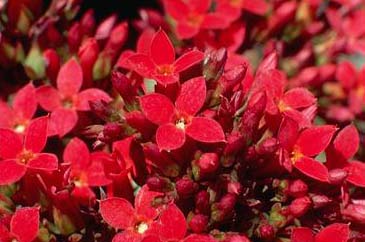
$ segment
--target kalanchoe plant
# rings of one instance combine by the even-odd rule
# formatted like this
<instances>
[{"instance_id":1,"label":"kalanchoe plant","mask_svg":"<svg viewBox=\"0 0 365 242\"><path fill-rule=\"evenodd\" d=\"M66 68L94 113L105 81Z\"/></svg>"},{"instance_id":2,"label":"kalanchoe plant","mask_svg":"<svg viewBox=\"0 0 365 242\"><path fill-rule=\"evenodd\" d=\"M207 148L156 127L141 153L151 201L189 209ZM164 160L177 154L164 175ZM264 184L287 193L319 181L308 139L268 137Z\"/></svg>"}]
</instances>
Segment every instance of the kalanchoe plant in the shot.
<instances>
[{"instance_id":1,"label":"kalanchoe plant","mask_svg":"<svg viewBox=\"0 0 365 242\"><path fill-rule=\"evenodd\" d=\"M97 8L89 9L89 1L73 0L7 0L0 3L0 242L104 241L125 242L306 242L352 242L365 240L365 154L364 149L365 119L365 56L364 1L266 0L166 0L149 2L149 6L139 5L138 14L133 14L128 7L136 3L122 4L121 16L115 8L112 14L101 19L105 12ZM114 1L104 1L101 8L115 7ZM125 13L132 19L122 19Z\"/></svg>"}]
</instances>

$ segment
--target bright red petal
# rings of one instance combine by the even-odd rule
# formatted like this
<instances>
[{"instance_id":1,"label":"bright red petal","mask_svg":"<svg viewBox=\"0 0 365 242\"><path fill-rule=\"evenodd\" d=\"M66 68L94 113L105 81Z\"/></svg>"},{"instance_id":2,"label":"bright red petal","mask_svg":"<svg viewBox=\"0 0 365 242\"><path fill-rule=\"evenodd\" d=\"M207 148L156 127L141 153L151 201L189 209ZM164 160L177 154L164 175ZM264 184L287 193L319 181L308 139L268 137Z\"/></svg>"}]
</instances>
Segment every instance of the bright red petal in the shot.
<instances>
[{"instance_id":1,"label":"bright red petal","mask_svg":"<svg viewBox=\"0 0 365 242\"><path fill-rule=\"evenodd\" d=\"M61 107L61 98L57 90L54 88L50 86L46 85L39 87L36 92L37 95L37 99L42 108L46 110L47 111L53 111L60 107Z\"/></svg>"},{"instance_id":2,"label":"bright red petal","mask_svg":"<svg viewBox=\"0 0 365 242\"><path fill-rule=\"evenodd\" d=\"M152 76L152 78L156 80L157 82L163 86L167 86L166 85L175 83L179 81L179 77L178 73L173 73L169 75L159 74L154 73Z\"/></svg>"},{"instance_id":3,"label":"bright red petal","mask_svg":"<svg viewBox=\"0 0 365 242\"><path fill-rule=\"evenodd\" d=\"M201 28L204 29L224 29L228 27L229 27L230 22L223 16L213 13L209 13L205 15L204 20L201 25Z\"/></svg>"},{"instance_id":4,"label":"bright red petal","mask_svg":"<svg viewBox=\"0 0 365 242\"><path fill-rule=\"evenodd\" d=\"M349 229L349 225L347 224L334 223L326 227L319 232L315 237L315 242L329 242L327 241L336 242L344 242L348 241L349 237L350 230Z\"/></svg>"},{"instance_id":5,"label":"bright red petal","mask_svg":"<svg viewBox=\"0 0 365 242\"><path fill-rule=\"evenodd\" d=\"M316 98L314 96L311 92L304 88L294 88L285 93L283 99L284 103L295 109L308 107L315 103L316 102Z\"/></svg>"},{"instance_id":6,"label":"bright red petal","mask_svg":"<svg viewBox=\"0 0 365 242\"><path fill-rule=\"evenodd\" d=\"M101 90L96 88L90 88L79 93L78 96L76 107L77 110L82 111L88 111L90 110L89 101L103 100L104 101L109 102L112 100L108 94Z\"/></svg>"},{"instance_id":7,"label":"bright red petal","mask_svg":"<svg viewBox=\"0 0 365 242\"><path fill-rule=\"evenodd\" d=\"M161 29L155 34L155 35L152 41L150 51L150 55L152 59L157 65L172 64L175 60L175 52L174 47L171 42L166 33Z\"/></svg>"},{"instance_id":8,"label":"bright red petal","mask_svg":"<svg viewBox=\"0 0 365 242\"><path fill-rule=\"evenodd\" d=\"M187 225L184 214L182 213L178 207L174 204L170 204L161 214L159 221L160 224L159 233L160 238L167 241L172 240L178 240L183 239L187 230Z\"/></svg>"},{"instance_id":9,"label":"bright red petal","mask_svg":"<svg viewBox=\"0 0 365 242\"><path fill-rule=\"evenodd\" d=\"M343 158L348 159L354 156L357 151L358 150L360 141L359 134L356 128L353 124L347 126L339 132L335 139L333 143L334 147L343 157Z\"/></svg>"},{"instance_id":10,"label":"bright red petal","mask_svg":"<svg viewBox=\"0 0 365 242\"><path fill-rule=\"evenodd\" d=\"M148 120L158 125L164 124L170 122L173 117L174 113L174 106L170 99L163 95L155 93L147 95L146 95L140 98L140 103L142 111Z\"/></svg>"},{"instance_id":11,"label":"bright red petal","mask_svg":"<svg viewBox=\"0 0 365 242\"><path fill-rule=\"evenodd\" d=\"M85 169L89 165L90 161L90 155L89 150L87 146L83 141L78 138L73 138L67 145L64 151L63 156L63 160L65 163L69 163L73 166L81 169Z\"/></svg>"},{"instance_id":12,"label":"bright red petal","mask_svg":"<svg viewBox=\"0 0 365 242\"><path fill-rule=\"evenodd\" d=\"M129 227L133 226L134 218L134 210L130 202L125 199L121 198L114 197L112 198L108 198L104 200L100 201L100 209L99 211L104 220L111 226L114 228L119 229L125 229Z\"/></svg>"},{"instance_id":13,"label":"bright red petal","mask_svg":"<svg viewBox=\"0 0 365 242\"><path fill-rule=\"evenodd\" d=\"M328 178L329 174L328 173L328 169L320 162L308 157L302 157L302 158L295 162L294 165L297 169L309 177L310 177L316 180L324 182L328 182Z\"/></svg>"},{"instance_id":14,"label":"bright red petal","mask_svg":"<svg viewBox=\"0 0 365 242\"><path fill-rule=\"evenodd\" d=\"M37 153L41 152L45 146L47 141L48 121L49 120L48 116L44 116L35 119L30 123L27 129L24 140L24 146L27 150L31 150L32 152Z\"/></svg>"},{"instance_id":15,"label":"bright red petal","mask_svg":"<svg viewBox=\"0 0 365 242\"><path fill-rule=\"evenodd\" d=\"M280 126L278 133L278 138L281 146L288 151L292 150L295 143L299 134L299 127L296 121L288 117L284 117L284 118Z\"/></svg>"},{"instance_id":16,"label":"bright red petal","mask_svg":"<svg viewBox=\"0 0 365 242\"><path fill-rule=\"evenodd\" d=\"M198 34L199 30L200 30L198 26L194 26L189 24L190 23L180 22L182 23L178 23L176 27L176 33L180 40L181 39L189 39Z\"/></svg>"},{"instance_id":17,"label":"bright red petal","mask_svg":"<svg viewBox=\"0 0 365 242\"><path fill-rule=\"evenodd\" d=\"M71 59L63 65L60 69L59 73L57 77L57 86L59 91L64 95L68 97L78 93L81 87L83 80L83 73L81 67L75 59Z\"/></svg>"},{"instance_id":18,"label":"bright red petal","mask_svg":"<svg viewBox=\"0 0 365 242\"><path fill-rule=\"evenodd\" d=\"M52 126L52 128L56 130L58 135L62 137L72 130L76 124L78 119L78 117L76 111L70 109L66 109L60 108L51 113L50 122Z\"/></svg>"},{"instance_id":19,"label":"bright red petal","mask_svg":"<svg viewBox=\"0 0 365 242\"><path fill-rule=\"evenodd\" d=\"M135 199L135 208L136 214L145 218L150 219L154 219L158 216L159 212L159 206L154 205L154 200L159 196L163 196L163 193L152 191L150 191L147 185L144 185L139 191Z\"/></svg>"},{"instance_id":20,"label":"bright red petal","mask_svg":"<svg viewBox=\"0 0 365 242\"><path fill-rule=\"evenodd\" d=\"M183 242L215 242L218 240L216 240L210 236L208 235L203 235L194 234L190 235L183 240ZM244 242L246 241L238 240L240 242Z\"/></svg>"},{"instance_id":21,"label":"bright red petal","mask_svg":"<svg viewBox=\"0 0 365 242\"><path fill-rule=\"evenodd\" d=\"M17 134L13 131L9 129L2 129L1 127L0 132L0 157L4 159L7 159L16 158L17 154L19 154L23 147L22 141L21 140L18 134Z\"/></svg>"},{"instance_id":22,"label":"bright red petal","mask_svg":"<svg viewBox=\"0 0 365 242\"><path fill-rule=\"evenodd\" d=\"M3 115L0 115L0 127L3 128L12 128L12 127L14 123L15 116L14 112L8 105L8 104L0 100L0 113Z\"/></svg>"},{"instance_id":23,"label":"bright red petal","mask_svg":"<svg viewBox=\"0 0 365 242\"><path fill-rule=\"evenodd\" d=\"M27 169L24 165L18 164L16 160L10 159L8 160L4 160L0 161L0 185L9 185L18 181L25 175Z\"/></svg>"},{"instance_id":24,"label":"bright red petal","mask_svg":"<svg viewBox=\"0 0 365 242\"><path fill-rule=\"evenodd\" d=\"M204 54L200 51L196 50L192 50L184 54L177 59L174 64L175 68L175 72L178 73L185 70L194 65L198 63L203 60L204 56Z\"/></svg>"},{"instance_id":25,"label":"bright red petal","mask_svg":"<svg viewBox=\"0 0 365 242\"><path fill-rule=\"evenodd\" d=\"M163 0L164 7L167 14L172 16L174 19L178 20L186 18L190 11L188 5L186 4L181 0Z\"/></svg>"},{"instance_id":26,"label":"bright red petal","mask_svg":"<svg viewBox=\"0 0 365 242\"><path fill-rule=\"evenodd\" d=\"M341 62L337 67L336 72L336 78L341 84L344 88L349 89L353 87L355 83L356 79L357 72L354 66L351 62L347 61L343 61L345 62Z\"/></svg>"},{"instance_id":27,"label":"bright red petal","mask_svg":"<svg viewBox=\"0 0 365 242\"><path fill-rule=\"evenodd\" d=\"M314 236L312 231L310 228L302 227L297 227L299 228L294 228L291 235L291 242L314 242Z\"/></svg>"},{"instance_id":28,"label":"bright red petal","mask_svg":"<svg viewBox=\"0 0 365 242\"><path fill-rule=\"evenodd\" d=\"M39 218L40 220L39 212L39 208L32 208L24 207L26 208L21 208L16 211L11 220L10 226L11 230L12 233L17 237L18 241L25 242L30 242L34 240L37 236L39 228Z\"/></svg>"},{"instance_id":29,"label":"bright red petal","mask_svg":"<svg viewBox=\"0 0 365 242\"><path fill-rule=\"evenodd\" d=\"M33 116L37 108L36 91L36 90L34 86L31 82L18 91L14 98L13 104L13 108L16 113L21 117L27 119L31 119Z\"/></svg>"},{"instance_id":30,"label":"bright red petal","mask_svg":"<svg viewBox=\"0 0 365 242\"><path fill-rule=\"evenodd\" d=\"M37 169L49 171L53 171L58 169L58 159L56 155L49 153L38 153L40 154L36 154L36 157L28 161L27 166L28 167L33 169Z\"/></svg>"},{"instance_id":31,"label":"bright red petal","mask_svg":"<svg viewBox=\"0 0 365 242\"><path fill-rule=\"evenodd\" d=\"M195 140L202 142L210 143L223 142L225 141L225 135L223 130L220 124L214 120L209 118L199 117L195 117L197 118L193 118L192 122L187 126L186 130L186 134L188 135Z\"/></svg>"},{"instance_id":32,"label":"bright red petal","mask_svg":"<svg viewBox=\"0 0 365 242\"><path fill-rule=\"evenodd\" d=\"M204 13L208 11L212 3L212 1L210 0L201 0L197 1L192 0L188 1L187 1L190 7L194 12L199 13Z\"/></svg>"},{"instance_id":33,"label":"bright red petal","mask_svg":"<svg viewBox=\"0 0 365 242\"><path fill-rule=\"evenodd\" d=\"M183 146L185 142L185 132L181 129L177 128L174 124L164 124L159 127L156 132L156 142L160 150L164 150L168 151L177 149Z\"/></svg>"},{"instance_id":34,"label":"bright red petal","mask_svg":"<svg viewBox=\"0 0 365 242\"><path fill-rule=\"evenodd\" d=\"M144 54L134 54L128 58L128 62L133 71L137 72L140 75L144 77L150 77L153 72L155 71L156 67L150 57Z\"/></svg>"},{"instance_id":35,"label":"bright red petal","mask_svg":"<svg viewBox=\"0 0 365 242\"><path fill-rule=\"evenodd\" d=\"M193 116L201 109L204 104L206 97L206 86L205 79L202 77L198 77L189 80L182 84L180 92L175 104L177 110L182 114L188 114Z\"/></svg>"},{"instance_id":36,"label":"bright red petal","mask_svg":"<svg viewBox=\"0 0 365 242\"><path fill-rule=\"evenodd\" d=\"M150 46L154 37L155 33L155 31L151 28L146 28L140 35L137 42L137 46L136 49L137 53L144 54L148 55L150 50Z\"/></svg>"},{"instance_id":37,"label":"bright red petal","mask_svg":"<svg viewBox=\"0 0 365 242\"><path fill-rule=\"evenodd\" d=\"M348 171L347 181L355 185L355 186L364 187L365 187L365 163L357 161L353 161L349 163L349 165L344 169Z\"/></svg>"},{"instance_id":38,"label":"bright red petal","mask_svg":"<svg viewBox=\"0 0 365 242\"><path fill-rule=\"evenodd\" d=\"M336 127L331 125L323 125L321 126L317 126L309 128L305 130L300 134L296 143L302 153L307 156L314 156L326 149L332 138L332 137L336 130Z\"/></svg>"},{"instance_id":39,"label":"bright red petal","mask_svg":"<svg viewBox=\"0 0 365 242\"><path fill-rule=\"evenodd\" d=\"M104 166L101 160L93 160L90 165L86 170L88 183L89 186L103 186L107 185L111 183L111 180L107 178L104 172Z\"/></svg>"},{"instance_id":40,"label":"bright red petal","mask_svg":"<svg viewBox=\"0 0 365 242\"><path fill-rule=\"evenodd\" d=\"M115 235L112 241L113 242L141 242L142 235L139 234L129 230L125 230L127 231L124 231Z\"/></svg>"}]
</instances>

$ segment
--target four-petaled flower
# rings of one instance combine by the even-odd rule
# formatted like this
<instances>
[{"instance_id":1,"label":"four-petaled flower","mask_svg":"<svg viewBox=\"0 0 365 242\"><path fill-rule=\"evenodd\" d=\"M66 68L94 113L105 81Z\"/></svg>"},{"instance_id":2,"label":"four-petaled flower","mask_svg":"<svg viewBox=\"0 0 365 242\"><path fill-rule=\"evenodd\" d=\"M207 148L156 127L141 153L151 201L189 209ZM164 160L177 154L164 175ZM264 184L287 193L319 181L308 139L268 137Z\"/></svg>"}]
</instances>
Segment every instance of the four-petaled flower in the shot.
<instances>
[{"instance_id":1,"label":"four-petaled flower","mask_svg":"<svg viewBox=\"0 0 365 242\"><path fill-rule=\"evenodd\" d=\"M57 84L58 90L50 86L46 85L42 86L37 89L37 97L40 105L47 111L52 112L50 118L50 135L55 135L57 134L62 137L73 129L78 120L77 111L90 111L89 101L98 100L111 101L111 98L102 90L95 88L87 89L79 92L83 82L83 73L81 68L75 59L71 59L62 66L57 77Z\"/></svg>"},{"instance_id":2,"label":"four-petaled flower","mask_svg":"<svg viewBox=\"0 0 365 242\"><path fill-rule=\"evenodd\" d=\"M350 232L349 229L349 224L334 223L322 229L318 234L314 236L312 231L311 229L306 227L302 227L294 228L291 235L291 242L326 242L330 241L335 242L344 242L348 241Z\"/></svg>"},{"instance_id":3,"label":"four-petaled flower","mask_svg":"<svg viewBox=\"0 0 365 242\"><path fill-rule=\"evenodd\" d=\"M195 117L204 104L206 96L206 88L205 79L202 77L197 77L189 80L182 84L179 94L174 105L169 98L161 94L155 93L146 95L140 98L140 102L142 111L148 120L159 126L156 132L156 141L160 150L168 150L166 151L177 149L183 146L186 138L185 134L197 141L208 143L225 142L225 135L219 123L212 118L204 117Z\"/></svg>"},{"instance_id":4,"label":"four-petaled flower","mask_svg":"<svg viewBox=\"0 0 365 242\"><path fill-rule=\"evenodd\" d=\"M12 130L0 128L0 158L4 159L0 161L0 185L7 185L19 181L25 174L28 169L51 171L57 170L58 166L58 160L55 154L47 153L40 153L46 145L47 136L48 116L33 119L29 125L23 141L20 136Z\"/></svg>"},{"instance_id":5,"label":"four-petaled flower","mask_svg":"<svg viewBox=\"0 0 365 242\"><path fill-rule=\"evenodd\" d=\"M315 156L324 151L329 144L336 130L336 127L331 125L314 126L306 129L299 133L299 128L297 122L287 117L281 123L278 133L278 137L280 144L283 149L282 156L282 161L287 168L290 169L292 165L306 175L319 181L326 182L330 181L327 167L320 162L310 157Z\"/></svg>"},{"instance_id":6,"label":"four-petaled flower","mask_svg":"<svg viewBox=\"0 0 365 242\"><path fill-rule=\"evenodd\" d=\"M194 65L198 63L203 59L204 55L203 53L197 50L192 50L184 54L175 61L175 52L174 47L166 34L163 30L159 30L154 36L150 45L150 50L148 55L144 53L138 53L133 55L128 58L129 62L134 71L135 71L144 77L152 78L165 87L168 83L169 84L175 83L179 81L179 73Z\"/></svg>"}]
</instances>

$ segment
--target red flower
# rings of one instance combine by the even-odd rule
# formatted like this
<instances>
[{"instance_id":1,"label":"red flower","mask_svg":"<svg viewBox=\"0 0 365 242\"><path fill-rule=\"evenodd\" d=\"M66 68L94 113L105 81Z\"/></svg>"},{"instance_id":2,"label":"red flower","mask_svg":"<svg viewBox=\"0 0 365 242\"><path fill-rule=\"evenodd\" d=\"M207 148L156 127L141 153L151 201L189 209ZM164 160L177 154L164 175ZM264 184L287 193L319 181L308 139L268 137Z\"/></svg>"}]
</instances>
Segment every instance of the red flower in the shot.
<instances>
[{"instance_id":1,"label":"red flower","mask_svg":"<svg viewBox=\"0 0 365 242\"><path fill-rule=\"evenodd\" d=\"M204 104L206 96L206 85L203 77L196 77L182 84L180 92L174 105L166 96L156 93L145 95L140 100L141 108L147 119L159 126L156 132L156 140L157 144L161 150L172 150L180 148L185 142L185 134L186 134L193 139L202 142L208 143L225 142L225 136L220 124L211 118L203 117L195 117Z\"/></svg>"},{"instance_id":2,"label":"red flower","mask_svg":"<svg viewBox=\"0 0 365 242\"><path fill-rule=\"evenodd\" d=\"M18 133L24 133L37 108L36 92L35 88L31 82L26 85L18 91L15 95L12 103L12 107L10 107L4 102L0 101L0 128L7 128L12 129Z\"/></svg>"},{"instance_id":3,"label":"red flower","mask_svg":"<svg viewBox=\"0 0 365 242\"><path fill-rule=\"evenodd\" d=\"M104 170L104 166L102 162L106 154L102 152L98 152L90 153L85 143L81 140L77 138L73 138L67 145L63 154L63 159L66 164L70 164L70 173L69 178L75 185L75 186L71 194L83 201L87 202L95 199L95 195L89 187L93 187L104 186L109 184L112 182L105 175Z\"/></svg>"},{"instance_id":4,"label":"red flower","mask_svg":"<svg viewBox=\"0 0 365 242\"><path fill-rule=\"evenodd\" d=\"M349 229L349 225L347 224L334 223L322 229L318 234L314 236L312 230L309 228L304 227L294 228L291 237L291 242L329 242L327 241L336 242L344 242L348 241L350 232Z\"/></svg>"},{"instance_id":5,"label":"red flower","mask_svg":"<svg viewBox=\"0 0 365 242\"><path fill-rule=\"evenodd\" d=\"M216 12L209 12L212 4L212 0L189 0L185 1L181 0L164 0L163 2L166 13L172 17L176 22L176 29L175 29L177 36L181 39L187 39L191 38L197 34L201 29L222 29L227 28L230 22L227 16L223 16Z\"/></svg>"},{"instance_id":6,"label":"red flower","mask_svg":"<svg viewBox=\"0 0 365 242\"><path fill-rule=\"evenodd\" d=\"M13 241L11 238L14 237L16 241L23 242L30 242L34 241L37 237L38 232L39 228L39 221L40 217L39 212L39 208L33 207L24 207L17 210L12 217L10 223L10 232L5 229L6 228L2 228L0 223L0 239L5 238L9 240L1 240L2 242Z\"/></svg>"},{"instance_id":7,"label":"red flower","mask_svg":"<svg viewBox=\"0 0 365 242\"><path fill-rule=\"evenodd\" d=\"M336 129L334 126L330 125L315 126L306 129L300 133L299 132L298 124L293 120L289 118L284 118L279 129L278 136L281 146L284 150L284 162L287 163L287 167L293 166L306 175L317 180L324 182L328 182L328 169L320 162L310 157L312 157L317 155L326 149L329 144Z\"/></svg>"},{"instance_id":8,"label":"red flower","mask_svg":"<svg viewBox=\"0 0 365 242\"><path fill-rule=\"evenodd\" d=\"M223 14L232 21L233 21L240 17L242 9L249 12L259 15L264 15L268 12L269 8L269 4L264 0L249 1L243 0L218 0L217 3L217 11L221 12Z\"/></svg>"},{"instance_id":9,"label":"red flower","mask_svg":"<svg viewBox=\"0 0 365 242\"><path fill-rule=\"evenodd\" d=\"M92 88L79 92L83 82L83 73L81 68L75 59L71 59L61 67L57 79L57 84L58 90L50 86L45 85L38 88L37 93L38 101L43 108L51 113L50 122L50 135L58 134L61 137L71 131L78 121L77 111L86 111L90 110L89 101L98 100L110 101L111 99L106 93L96 88Z\"/></svg>"},{"instance_id":10,"label":"red flower","mask_svg":"<svg viewBox=\"0 0 365 242\"><path fill-rule=\"evenodd\" d=\"M56 170L58 166L58 159L54 154L46 153L40 153L46 144L47 138L48 117L41 117L33 120L29 125L23 141L21 140L20 136L13 131L8 129L0 129L0 156L3 160L0 163L0 185L9 184L16 182L24 176L28 168L32 169L50 171Z\"/></svg>"},{"instance_id":11,"label":"red flower","mask_svg":"<svg viewBox=\"0 0 365 242\"><path fill-rule=\"evenodd\" d=\"M147 186L143 186L136 196L134 209L131 203L123 198L113 197L100 201L100 212L104 220L111 226L116 229L122 229L123 231L115 236L113 240L114 242L119 241L130 241L132 242L141 240L149 231L154 229L155 220L160 213L160 209L158 206L154 207L153 203L156 197L162 195L162 193L149 191Z\"/></svg>"},{"instance_id":12,"label":"red flower","mask_svg":"<svg viewBox=\"0 0 365 242\"><path fill-rule=\"evenodd\" d=\"M150 45L149 54L141 53L136 54L129 57L129 61L131 66L137 72L144 77L152 78L162 85L166 86L168 84L175 83L179 81L179 73L185 70L193 65L199 63L203 58L203 53L197 50L193 50L188 52L184 54L175 61L175 51L173 46L171 42L166 34L163 30L159 30L154 36Z\"/></svg>"}]
</instances>

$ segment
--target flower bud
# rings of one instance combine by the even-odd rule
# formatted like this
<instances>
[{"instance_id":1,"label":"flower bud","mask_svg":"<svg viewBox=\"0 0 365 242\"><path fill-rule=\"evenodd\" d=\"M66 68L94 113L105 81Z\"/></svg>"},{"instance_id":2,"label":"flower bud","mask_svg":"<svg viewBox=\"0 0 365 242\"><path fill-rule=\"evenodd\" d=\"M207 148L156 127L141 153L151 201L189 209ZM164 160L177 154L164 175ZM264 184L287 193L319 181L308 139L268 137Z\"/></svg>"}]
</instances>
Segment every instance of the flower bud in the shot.
<instances>
[{"instance_id":1,"label":"flower bud","mask_svg":"<svg viewBox=\"0 0 365 242\"><path fill-rule=\"evenodd\" d=\"M86 11L84 15L82 17L80 23L81 27L82 35L90 36L94 33L95 27L95 22L94 13L93 9L89 9L91 10Z\"/></svg>"},{"instance_id":2,"label":"flower bud","mask_svg":"<svg viewBox=\"0 0 365 242\"><path fill-rule=\"evenodd\" d=\"M75 22L71 27L68 32L67 39L68 44L70 52L73 53L77 51L81 43L82 37L80 28L80 24L77 22Z\"/></svg>"},{"instance_id":3,"label":"flower bud","mask_svg":"<svg viewBox=\"0 0 365 242\"><path fill-rule=\"evenodd\" d=\"M52 84L56 85L56 81L57 77L60 67L60 59L57 53L54 49L46 49L43 54L43 58L45 59L46 69L46 73L47 77L51 80Z\"/></svg>"},{"instance_id":4,"label":"flower bud","mask_svg":"<svg viewBox=\"0 0 365 242\"><path fill-rule=\"evenodd\" d=\"M209 219L207 216L200 214L195 214L197 215L193 215L193 216L189 222L189 226L193 233L201 233L205 231L209 221Z\"/></svg>"},{"instance_id":5,"label":"flower bud","mask_svg":"<svg viewBox=\"0 0 365 242\"><path fill-rule=\"evenodd\" d=\"M182 178L176 182L176 189L179 196L180 197L184 199L184 198L188 198L192 196L197 190L198 188L198 184L195 183L195 182L188 178Z\"/></svg>"},{"instance_id":6,"label":"flower bud","mask_svg":"<svg viewBox=\"0 0 365 242\"><path fill-rule=\"evenodd\" d=\"M193 165L193 169L194 179L199 180L215 173L219 166L219 158L217 154L215 153L205 153L200 156L200 157Z\"/></svg>"},{"instance_id":7,"label":"flower bud","mask_svg":"<svg viewBox=\"0 0 365 242\"><path fill-rule=\"evenodd\" d=\"M344 217L345 218L351 221L362 224L365 224L365 205L361 204L350 204L345 208L341 211L341 212Z\"/></svg>"},{"instance_id":8,"label":"flower bud","mask_svg":"<svg viewBox=\"0 0 365 242\"><path fill-rule=\"evenodd\" d=\"M275 152L278 148L278 142L276 138L266 138L257 148L256 146L256 150L257 154L262 155L267 154L271 154Z\"/></svg>"},{"instance_id":9,"label":"flower bud","mask_svg":"<svg viewBox=\"0 0 365 242\"><path fill-rule=\"evenodd\" d=\"M273 241L275 238L275 234L276 234L275 230L273 226L269 224L264 224L260 226L259 225L258 232L258 237L262 240L266 242Z\"/></svg>"},{"instance_id":10,"label":"flower bud","mask_svg":"<svg viewBox=\"0 0 365 242\"><path fill-rule=\"evenodd\" d=\"M300 217L304 215L309 209L311 206L311 201L309 197L305 196L306 197L297 198L294 200L292 202L289 206L289 208L290 214L294 216L295 217Z\"/></svg>"},{"instance_id":11,"label":"flower bud","mask_svg":"<svg viewBox=\"0 0 365 242\"><path fill-rule=\"evenodd\" d=\"M133 87L132 85L132 81L126 76L122 73L117 71L113 71L111 75L111 78L113 86L118 92L121 96L126 104L131 104L137 95L136 91Z\"/></svg>"},{"instance_id":12,"label":"flower bud","mask_svg":"<svg viewBox=\"0 0 365 242\"><path fill-rule=\"evenodd\" d=\"M329 204L332 200L326 196L324 195L316 195L318 194L311 196L312 202L313 202L313 206L315 209L324 207L325 206Z\"/></svg>"},{"instance_id":13,"label":"flower bud","mask_svg":"<svg viewBox=\"0 0 365 242\"><path fill-rule=\"evenodd\" d=\"M106 53L111 56L109 57L113 60L116 58L127 39L128 35L128 24L127 22L123 22L119 24L113 29L104 49L105 53Z\"/></svg>"},{"instance_id":14,"label":"flower bud","mask_svg":"<svg viewBox=\"0 0 365 242\"><path fill-rule=\"evenodd\" d=\"M146 182L150 190L154 191L158 191L160 192L164 190L167 184L166 180L160 177L154 176L153 177L149 177Z\"/></svg>"},{"instance_id":15,"label":"flower bud","mask_svg":"<svg viewBox=\"0 0 365 242\"><path fill-rule=\"evenodd\" d=\"M107 142L111 142L115 141L120 138L121 138L123 130L124 130L120 124L115 122L111 122L104 125L103 132L103 137L102 141Z\"/></svg>"},{"instance_id":16,"label":"flower bud","mask_svg":"<svg viewBox=\"0 0 365 242\"><path fill-rule=\"evenodd\" d=\"M207 50L205 54L205 58L203 64L203 75L205 79L209 82L210 81L214 81L218 80L221 76L224 70L224 67L227 60L227 50L224 48L222 48L218 50L212 50L214 49Z\"/></svg>"},{"instance_id":17,"label":"flower bud","mask_svg":"<svg viewBox=\"0 0 365 242\"><path fill-rule=\"evenodd\" d=\"M209 212L210 208L210 196L208 192L204 190L203 190L196 194L195 199L195 207L197 211L197 212L206 214Z\"/></svg>"},{"instance_id":18,"label":"flower bud","mask_svg":"<svg viewBox=\"0 0 365 242\"><path fill-rule=\"evenodd\" d=\"M84 80L84 86L87 87L91 86L92 84L93 67L98 57L99 53L99 47L97 41L93 38L89 38L82 44L78 52L78 55L83 72Z\"/></svg>"},{"instance_id":19,"label":"flower bud","mask_svg":"<svg viewBox=\"0 0 365 242\"><path fill-rule=\"evenodd\" d=\"M110 73L112 66L112 60L110 56L106 53L105 52L101 52L98 57L93 67L92 72L92 79L95 80L100 80L106 78Z\"/></svg>"},{"instance_id":20,"label":"flower bud","mask_svg":"<svg viewBox=\"0 0 365 242\"><path fill-rule=\"evenodd\" d=\"M302 197L306 195L308 191L308 186L303 181L298 179L298 180L291 181L288 190L288 195L289 195L296 198Z\"/></svg>"},{"instance_id":21,"label":"flower bud","mask_svg":"<svg viewBox=\"0 0 365 242\"><path fill-rule=\"evenodd\" d=\"M346 178L348 174L347 171L346 171L342 169L334 169L329 171L329 179L330 183L335 185L342 184Z\"/></svg>"}]
</instances>

